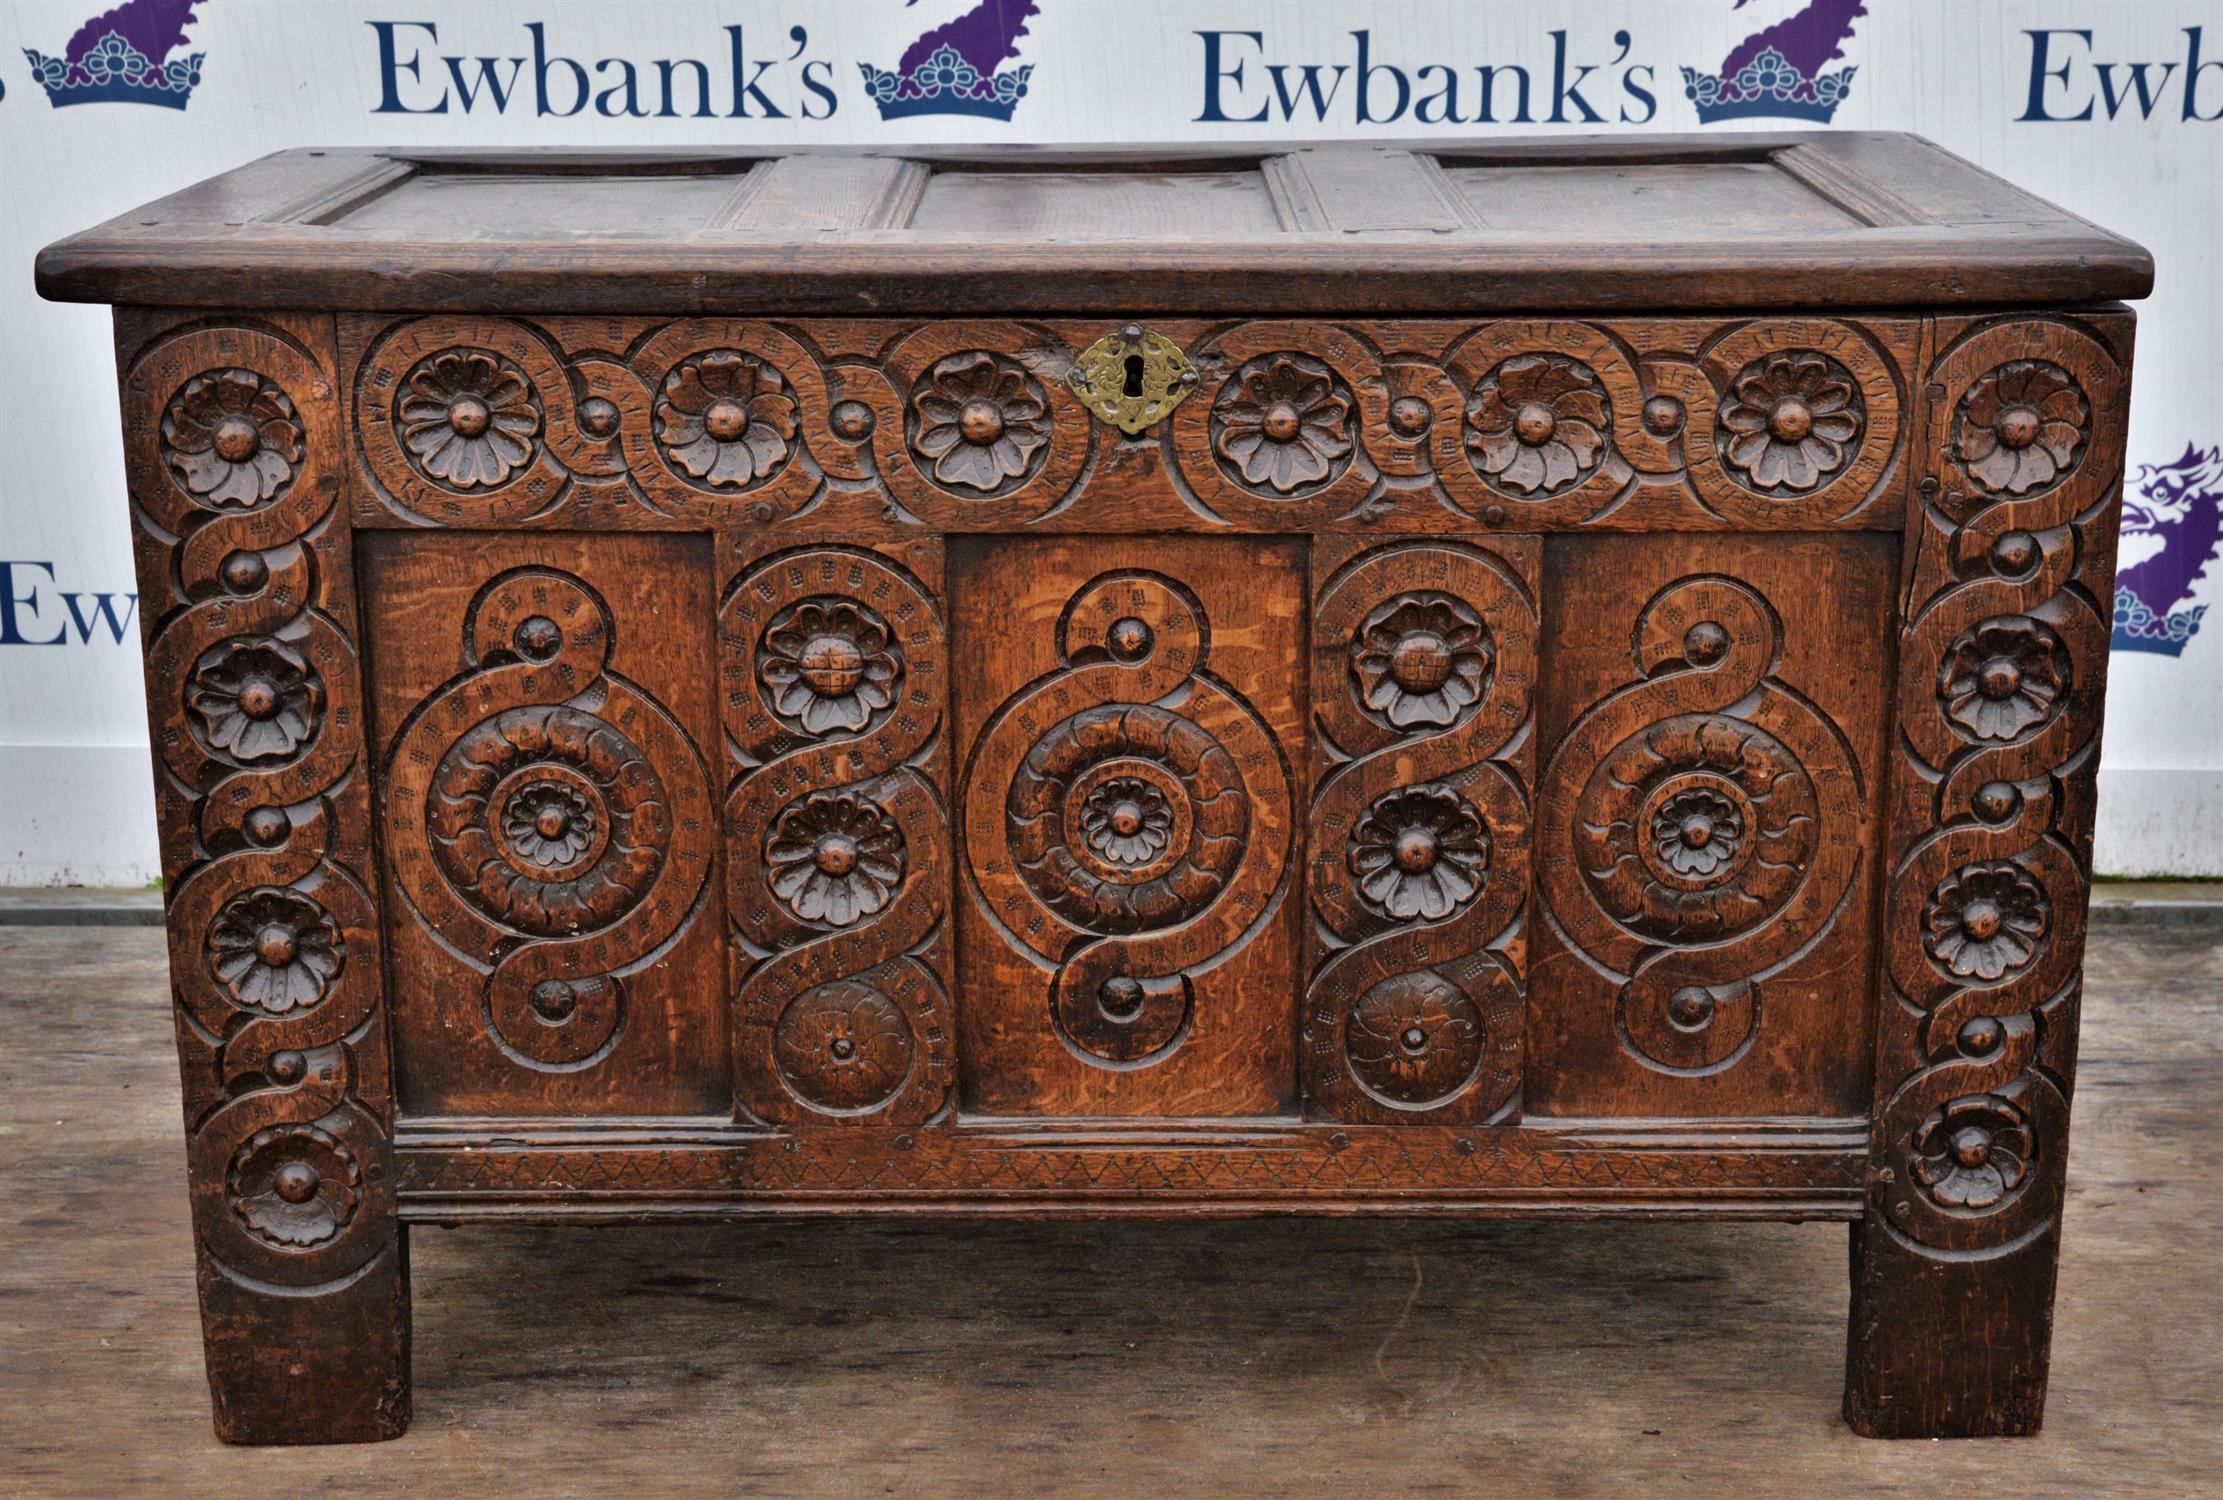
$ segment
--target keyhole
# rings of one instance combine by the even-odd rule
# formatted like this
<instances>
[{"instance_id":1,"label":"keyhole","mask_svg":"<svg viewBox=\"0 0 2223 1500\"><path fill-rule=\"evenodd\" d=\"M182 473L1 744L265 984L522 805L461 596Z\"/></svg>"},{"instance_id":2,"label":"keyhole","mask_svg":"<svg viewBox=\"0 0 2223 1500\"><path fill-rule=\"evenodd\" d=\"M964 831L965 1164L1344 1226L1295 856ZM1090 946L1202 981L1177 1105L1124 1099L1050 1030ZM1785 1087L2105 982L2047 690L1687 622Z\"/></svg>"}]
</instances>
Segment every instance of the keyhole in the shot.
<instances>
[{"instance_id":1,"label":"keyhole","mask_svg":"<svg viewBox=\"0 0 2223 1500\"><path fill-rule=\"evenodd\" d=\"M1139 397L1143 395L1144 358L1138 354L1129 354L1124 359L1125 375L1123 393L1127 398Z\"/></svg>"}]
</instances>

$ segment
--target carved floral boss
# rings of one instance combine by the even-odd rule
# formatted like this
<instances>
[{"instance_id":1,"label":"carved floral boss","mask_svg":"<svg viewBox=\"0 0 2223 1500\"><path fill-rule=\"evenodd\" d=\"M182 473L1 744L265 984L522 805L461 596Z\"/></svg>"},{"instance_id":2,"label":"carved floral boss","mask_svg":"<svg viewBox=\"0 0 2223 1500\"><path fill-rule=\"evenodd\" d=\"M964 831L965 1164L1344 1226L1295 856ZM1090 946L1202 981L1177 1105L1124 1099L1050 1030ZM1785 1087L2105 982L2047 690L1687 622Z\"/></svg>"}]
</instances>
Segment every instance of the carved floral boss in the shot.
<instances>
[{"instance_id":1,"label":"carved floral boss","mask_svg":"<svg viewBox=\"0 0 2223 1500\"><path fill-rule=\"evenodd\" d=\"M1440 352L1379 350L1355 329L1310 323L1241 323L1183 348L1158 331L1131 324L1074 353L1043 327L988 321L922 326L869 362L819 353L796 331L726 318L662 324L620 356L564 353L541 327L499 319L425 318L388 327L365 353L357 413L371 478L394 504L434 521L535 517L575 488L677 517L729 500L760 522L793 514L829 483L877 483L906 514L932 525L1040 517L1087 479L1099 421L1132 441L1164 438L1177 486L1220 520L1259 524L1285 505L1338 514L1383 503L1383 480L1432 479L1452 505L1475 515L1527 509L1551 525L1590 517L1639 484L1684 475L1703 508L1732 523L1839 522L1873 499L1899 440L1896 362L1865 330L1823 319L1785 319L1729 325L1688 354L1634 353L1622 333L1585 322L1512 320L1422 335L1450 341ZM181 394L164 429L173 468L219 506L253 506L284 484L299 436L282 395L235 371ZM2065 371L2039 363L2009 369L1971 393L1956 419L1956 444L1975 483L2018 494L2068 463L2082 399Z\"/></svg>"}]
</instances>

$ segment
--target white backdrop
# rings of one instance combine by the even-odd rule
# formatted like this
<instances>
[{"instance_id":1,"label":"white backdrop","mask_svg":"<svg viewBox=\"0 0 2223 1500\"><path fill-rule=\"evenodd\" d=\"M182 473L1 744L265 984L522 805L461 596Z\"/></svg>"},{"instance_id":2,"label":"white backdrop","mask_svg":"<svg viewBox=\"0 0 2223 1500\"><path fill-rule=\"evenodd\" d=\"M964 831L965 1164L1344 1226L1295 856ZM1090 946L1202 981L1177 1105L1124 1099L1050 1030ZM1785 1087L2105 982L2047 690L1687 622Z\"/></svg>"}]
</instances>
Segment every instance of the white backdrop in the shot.
<instances>
[{"instance_id":1,"label":"white backdrop","mask_svg":"<svg viewBox=\"0 0 2223 1500\"><path fill-rule=\"evenodd\" d=\"M2223 404L2213 352L2223 321L2215 247L2223 228L2223 0L1712 0L1041 0L1009 68L1032 68L1009 122L971 116L881 120L858 64L893 70L914 38L975 8L965 0L200 0L173 63L200 54L200 79L183 111L130 102L51 103L23 49L59 57L104 0L5 0L0 5L0 689L0 883L143 883L157 867L107 311L38 302L30 288L34 252L51 240L262 153L298 144L761 144L932 141L1224 140L1698 130L1681 68L1715 75L1739 43L1780 22L1798 33L1855 11L1830 71L1854 69L1831 126L1913 130L2152 248L2160 265L2156 296L2140 308L2125 563L2151 621L2120 597L2100 810L2099 864L2105 873L2223 874L2223 610L2201 630L2197 611L2223 597L2214 538L2223 489ZM712 84L712 117L697 117L691 91L659 118L656 60L697 59ZM587 69L597 95L634 69L643 116L623 114L621 93L565 115L577 95L565 57ZM1530 121L1517 120L1513 72L1495 75L1495 122L1477 124L1480 67L1527 71ZM1784 118L1747 118L1703 128L1796 128ZM1457 80L1459 122L1442 120L1445 81ZM141 19L187 0L137 0ZM549 86L536 87L536 39ZM1361 46L1372 83L1357 89Z\"/></svg>"}]
</instances>

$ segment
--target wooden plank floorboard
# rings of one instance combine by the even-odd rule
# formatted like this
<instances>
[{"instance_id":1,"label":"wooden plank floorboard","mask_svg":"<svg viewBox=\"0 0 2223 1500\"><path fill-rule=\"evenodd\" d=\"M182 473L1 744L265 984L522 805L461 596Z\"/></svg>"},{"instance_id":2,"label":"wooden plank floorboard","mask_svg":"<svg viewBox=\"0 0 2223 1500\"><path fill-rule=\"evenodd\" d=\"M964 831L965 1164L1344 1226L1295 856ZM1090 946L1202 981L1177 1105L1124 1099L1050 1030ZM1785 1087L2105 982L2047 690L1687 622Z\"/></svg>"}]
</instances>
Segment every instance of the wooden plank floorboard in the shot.
<instances>
[{"instance_id":1,"label":"wooden plank floorboard","mask_svg":"<svg viewBox=\"0 0 2223 1500\"><path fill-rule=\"evenodd\" d=\"M1297 1222L1194 1224L773 1224L634 1229L415 1231L417 1424L399 1443L349 1449L227 1450L212 1438L201 1371L162 937L158 928L0 930L0 1494L29 1496L232 1495L832 1496L1821 1495L1958 1492L2025 1495L2211 1495L2223 1439L2223 989L2223 933L2111 926L2093 935L2050 1407L2039 1439L1890 1444L1855 1439L1836 1419L1847 1286L1843 1226Z\"/></svg>"}]
</instances>

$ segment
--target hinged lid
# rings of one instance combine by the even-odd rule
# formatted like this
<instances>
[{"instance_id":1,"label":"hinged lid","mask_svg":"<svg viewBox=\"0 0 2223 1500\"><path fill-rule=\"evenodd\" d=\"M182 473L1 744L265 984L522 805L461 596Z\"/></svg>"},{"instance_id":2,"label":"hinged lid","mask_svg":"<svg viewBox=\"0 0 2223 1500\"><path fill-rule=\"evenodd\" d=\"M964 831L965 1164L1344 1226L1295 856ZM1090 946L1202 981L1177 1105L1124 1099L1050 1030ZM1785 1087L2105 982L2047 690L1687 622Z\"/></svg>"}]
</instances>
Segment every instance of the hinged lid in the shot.
<instances>
[{"instance_id":1,"label":"hinged lid","mask_svg":"<svg viewBox=\"0 0 2223 1500\"><path fill-rule=\"evenodd\" d=\"M267 157L49 247L38 260L39 289L52 298L157 304L431 310L792 313L1113 311L1394 313L2063 303L2141 297L2151 289L2151 258L2138 246L2041 201L1916 137L1885 132L1306 145L1276 149L1012 147L780 152L292 150Z\"/></svg>"}]
</instances>

